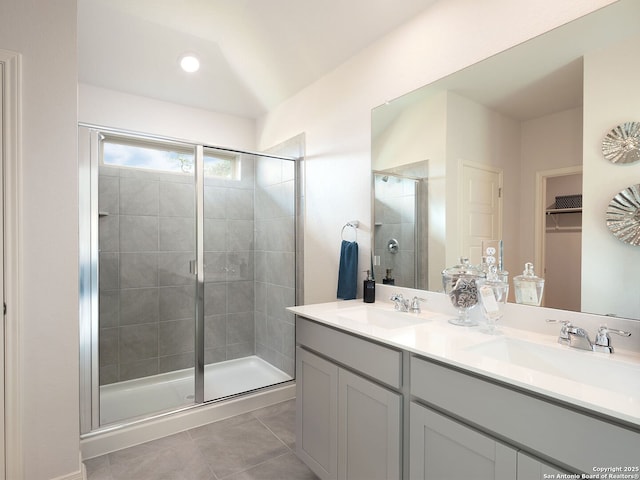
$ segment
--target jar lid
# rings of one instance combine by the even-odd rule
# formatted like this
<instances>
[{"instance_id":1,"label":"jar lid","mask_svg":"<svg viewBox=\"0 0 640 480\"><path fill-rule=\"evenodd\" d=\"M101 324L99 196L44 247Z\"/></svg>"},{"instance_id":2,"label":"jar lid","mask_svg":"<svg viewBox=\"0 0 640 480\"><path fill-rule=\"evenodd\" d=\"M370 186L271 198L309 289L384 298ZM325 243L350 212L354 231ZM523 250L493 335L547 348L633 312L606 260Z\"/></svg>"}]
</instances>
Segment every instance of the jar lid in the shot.
<instances>
[{"instance_id":1,"label":"jar lid","mask_svg":"<svg viewBox=\"0 0 640 480\"><path fill-rule=\"evenodd\" d=\"M484 278L486 275L484 272L475 266L470 264L468 257L460 257L460 263L451 267L447 268L443 271L443 275L454 276L464 276Z\"/></svg>"}]
</instances>

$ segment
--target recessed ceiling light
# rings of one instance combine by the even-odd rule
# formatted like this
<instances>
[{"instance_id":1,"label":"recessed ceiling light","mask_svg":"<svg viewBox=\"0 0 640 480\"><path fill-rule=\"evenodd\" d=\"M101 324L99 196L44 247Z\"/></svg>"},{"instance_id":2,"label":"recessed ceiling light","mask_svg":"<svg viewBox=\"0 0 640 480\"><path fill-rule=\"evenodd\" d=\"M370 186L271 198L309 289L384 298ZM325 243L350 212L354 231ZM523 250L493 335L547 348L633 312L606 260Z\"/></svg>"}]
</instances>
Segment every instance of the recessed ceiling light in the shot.
<instances>
[{"instance_id":1,"label":"recessed ceiling light","mask_svg":"<svg viewBox=\"0 0 640 480\"><path fill-rule=\"evenodd\" d=\"M198 71L200 67L200 63L198 58L192 54L184 54L180 59L180 65L182 69L186 72L191 73Z\"/></svg>"}]
</instances>

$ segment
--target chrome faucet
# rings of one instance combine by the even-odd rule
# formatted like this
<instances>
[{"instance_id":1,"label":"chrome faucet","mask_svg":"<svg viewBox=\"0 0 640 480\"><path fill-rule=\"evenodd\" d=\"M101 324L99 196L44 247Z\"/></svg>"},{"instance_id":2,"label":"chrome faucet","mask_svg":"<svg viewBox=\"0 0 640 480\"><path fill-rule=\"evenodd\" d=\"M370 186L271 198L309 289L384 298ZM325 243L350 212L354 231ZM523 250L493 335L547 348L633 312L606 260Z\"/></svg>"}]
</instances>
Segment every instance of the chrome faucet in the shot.
<instances>
[{"instance_id":1,"label":"chrome faucet","mask_svg":"<svg viewBox=\"0 0 640 480\"><path fill-rule=\"evenodd\" d=\"M569 346L575 348L586 350L593 350L593 345L590 340L587 331L580 327L571 326L567 326L567 331L569 342Z\"/></svg>"},{"instance_id":2,"label":"chrome faucet","mask_svg":"<svg viewBox=\"0 0 640 480\"><path fill-rule=\"evenodd\" d=\"M610 329L605 325L601 325L598 330L594 343L592 343L586 330L580 327L574 326L568 321L560 321L552 319L547 319L547 323L561 323L561 327L558 339L558 343L568 345L573 348L605 353L613 353L613 349L609 333L614 333L621 336L630 336L631 332L615 329Z\"/></svg>"},{"instance_id":3,"label":"chrome faucet","mask_svg":"<svg viewBox=\"0 0 640 480\"><path fill-rule=\"evenodd\" d=\"M613 347L611 344L611 340L608 333L613 333L618 335L627 337L631 336L631 332L610 328L605 325L601 325L598 330L596 337L595 343L593 346L593 351L607 353L613 353Z\"/></svg>"},{"instance_id":4,"label":"chrome faucet","mask_svg":"<svg viewBox=\"0 0 640 480\"><path fill-rule=\"evenodd\" d=\"M408 312L410 307L410 303L408 299L404 299L403 294L397 293L399 294L393 294L389 299L394 302L395 306L394 307L396 311L403 312Z\"/></svg>"}]
</instances>

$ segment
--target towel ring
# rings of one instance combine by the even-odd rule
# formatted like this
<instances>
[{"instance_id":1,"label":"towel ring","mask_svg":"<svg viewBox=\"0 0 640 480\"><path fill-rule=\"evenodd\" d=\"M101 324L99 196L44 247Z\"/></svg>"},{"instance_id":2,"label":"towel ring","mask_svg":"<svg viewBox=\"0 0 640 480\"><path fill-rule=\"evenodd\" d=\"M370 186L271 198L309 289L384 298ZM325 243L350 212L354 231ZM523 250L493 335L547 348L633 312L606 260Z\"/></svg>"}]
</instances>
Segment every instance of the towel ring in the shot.
<instances>
[{"instance_id":1,"label":"towel ring","mask_svg":"<svg viewBox=\"0 0 640 480\"><path fill-rule=\"evenodd\" d=\"M354 229L355 235L355 240L357 243L357 230L359 223L358 221L350 221L345 224L342 228L341 232L341 236L342 240L345 240L344 236L344 232L347 227L350 227Z\"/></svg>"}]
</instances>

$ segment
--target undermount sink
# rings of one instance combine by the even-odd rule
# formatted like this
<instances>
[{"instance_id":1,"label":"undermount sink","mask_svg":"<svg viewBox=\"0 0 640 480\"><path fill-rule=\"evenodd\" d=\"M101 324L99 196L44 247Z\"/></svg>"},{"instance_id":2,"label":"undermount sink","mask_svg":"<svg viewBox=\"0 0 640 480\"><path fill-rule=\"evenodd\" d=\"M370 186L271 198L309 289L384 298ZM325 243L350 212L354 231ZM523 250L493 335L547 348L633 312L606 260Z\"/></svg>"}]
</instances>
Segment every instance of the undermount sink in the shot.
<instances>
[{"instance_id":1,"label":"undermount sink","mask_svg":"<svg viewBox=\"0 0 640 480\"><path fill-rule=\"evenodd\" d=\"M640 394L640 365L621 362L607 355L593 352L576 350L569 347L542 345L527 341L508 337L503 337L467 348L466 351L472 353L501 362L510 364L540 372L557 377L600 388L637 398Z\"/></svg>"},{"instance_id":2,"label":"undermount sink","mask_svg":"<svg viewBox=\"0 0 640 480\"><path fill-rule=\"evenodd\" d=\"M429 321L428 314L423 313L418 315L411 313L406 313L374 307L367 307L363 306L350 309L346 309L338 314L339 318L365 325L386 329L395 329L419 325Z\"/></svg>"}]
</instances>

